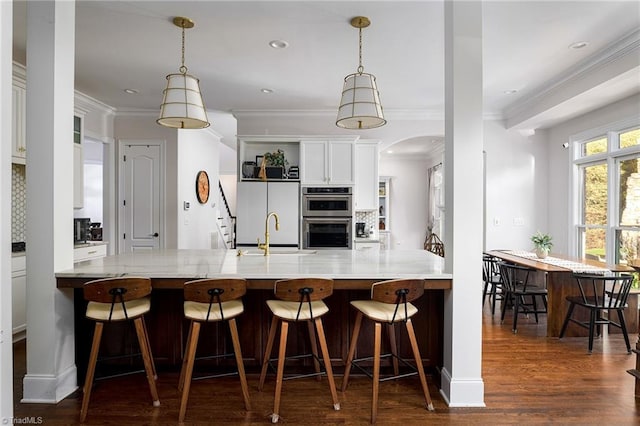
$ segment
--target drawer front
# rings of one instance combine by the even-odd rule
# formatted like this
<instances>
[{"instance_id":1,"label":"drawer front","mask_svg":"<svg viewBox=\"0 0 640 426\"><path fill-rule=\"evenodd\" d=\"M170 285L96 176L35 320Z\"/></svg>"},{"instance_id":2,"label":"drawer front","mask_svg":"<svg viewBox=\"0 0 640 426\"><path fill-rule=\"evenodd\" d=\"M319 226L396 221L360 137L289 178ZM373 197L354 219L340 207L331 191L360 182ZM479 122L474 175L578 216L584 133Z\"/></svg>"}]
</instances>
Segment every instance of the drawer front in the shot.
<instances>
[{"instance_id":1,"label":"drawer front","mask_svg":"<svg viewBox=\"0 0 640 426\"><path fill-rule=\"evenodd\" d=\"M26 269L26 255L22 255L18 256L12 256L11 266L12 273L19 272L24 272Z\"/></svg>"},{"instance_id":2,"label":"drawer front","mask_svg":"<svg viewBox=\"0 0 640 426\"><path fill-rule=\"evenodd\" d=\"M107 245L93 245L91 246L75 248L74 251L74 262L76 262L98 258L106 256L107 249Z\"/></svg>"}]
</instances>

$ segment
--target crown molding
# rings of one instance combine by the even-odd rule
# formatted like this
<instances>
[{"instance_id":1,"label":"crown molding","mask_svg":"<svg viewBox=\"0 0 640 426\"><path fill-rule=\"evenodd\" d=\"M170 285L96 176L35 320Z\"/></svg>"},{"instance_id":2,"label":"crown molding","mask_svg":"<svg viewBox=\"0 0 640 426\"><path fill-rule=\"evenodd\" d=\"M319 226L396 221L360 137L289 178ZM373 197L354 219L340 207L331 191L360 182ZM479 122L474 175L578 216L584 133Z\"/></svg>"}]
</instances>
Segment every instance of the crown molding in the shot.
<instances>
[{"instance_id":1,"label":"crown molding","mask_svg":"<svg viewBox=\"0 0 640 426\"><path fill-rule=\"evenodd\" d=\"M640 30L635 30L605 47L595 54L563 72L539 86L532 88L527 96L523 96L521 101L517 101L506 107L503 111L504 117L513 117L524 113L529 109L533 107L551 93L557 90L562 86L567 86L578 82L589 74L593 73L605 68L622 59L632 55L638 56L640 49Z\"/></svg>"},{"instance_id":2,"label":"crown molding","mask_svg":"<svg viewBox=\"0 0 640 426\"><path fill-rule=\"evenodd\" d=\"M100 114L107 115L115 115L116 109L102 102L83 93L76 90L74 93L74 107L80 109L86 112L96 112Z\"/></svg>"}]
</instances>

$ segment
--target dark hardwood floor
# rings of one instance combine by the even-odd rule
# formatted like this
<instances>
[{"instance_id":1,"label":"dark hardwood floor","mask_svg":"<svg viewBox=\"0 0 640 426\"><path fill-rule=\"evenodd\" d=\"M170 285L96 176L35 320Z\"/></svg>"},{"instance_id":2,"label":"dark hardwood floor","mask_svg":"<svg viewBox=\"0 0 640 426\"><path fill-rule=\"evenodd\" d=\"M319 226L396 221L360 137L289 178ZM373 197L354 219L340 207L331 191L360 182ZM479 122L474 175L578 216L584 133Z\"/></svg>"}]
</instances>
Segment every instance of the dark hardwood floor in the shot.
<instances>
[{"instance_id":1,"label":"dark hardwood floor","mask_svg":"<svg viewBox=\"0 0 640 426\"><path fill-rule=\"evenodd\" d=\"M420 425L429 423L442 424L599 424L640 425L640 400L634 398L634 380L625 370L635 367L635 356L627 354L621 334L605 335L595 341L592 355L587 354L587 338L545 338L544 314L538 325L533 318L520 318L516 336L511 331L511 317L501 326L498 314L493 318L486 306L483 317L483 376L486 408L448 408L439 392L435 377L430 378L430 389L435 407L434 413L426 411L420 396L419 382L415 377L381 384L378 418L378 424ZM152 407L146 381L140 374L101 382L94 388L86 424L113 425L166 425L177 424L179 405L178 372L160 372L158 382L161 407ZM369 423L371 381L365 377L353 377L346 392L339 393L342 409L334 412L326 380L305 379L284 382L280 424L365 424ZM234 377L197 381L192 384L185 425L224 424L268 424L273 402L274 378L268 377L263 393L257 391L258 376L250 375L249 382L253 411L245 412L238 379ZM19 342L15 347L14 390L15 418L41 417L43 425L69 425L77 423L82 392L77 392L56 405L20 404L22 393L21 379L25 372L25 344ZM341 385L341 377L337 377L337 386ZM637 335L630 337L635 344Z\"/></svg>"}]
</instances>

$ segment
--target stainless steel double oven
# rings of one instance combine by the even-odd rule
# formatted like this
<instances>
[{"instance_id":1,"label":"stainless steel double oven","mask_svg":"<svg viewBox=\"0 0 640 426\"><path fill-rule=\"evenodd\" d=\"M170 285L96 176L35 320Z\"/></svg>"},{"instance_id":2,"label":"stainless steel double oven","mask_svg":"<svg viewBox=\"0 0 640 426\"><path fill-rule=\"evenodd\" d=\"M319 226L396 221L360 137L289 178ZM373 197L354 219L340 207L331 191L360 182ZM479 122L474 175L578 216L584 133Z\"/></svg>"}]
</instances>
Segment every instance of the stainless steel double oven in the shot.
<instances>
[{"instance_id":1,"label":"stainless steel double oven","mask_svg":"<svg viewBox=\"0 0 640 426\"><path fill-rule=\"evenodd\" d=\"M352 249L352 218L353 214L352 197L352 188L348 187L302 187L302 240L304 249Z\"/></svg>"}]
</instances>

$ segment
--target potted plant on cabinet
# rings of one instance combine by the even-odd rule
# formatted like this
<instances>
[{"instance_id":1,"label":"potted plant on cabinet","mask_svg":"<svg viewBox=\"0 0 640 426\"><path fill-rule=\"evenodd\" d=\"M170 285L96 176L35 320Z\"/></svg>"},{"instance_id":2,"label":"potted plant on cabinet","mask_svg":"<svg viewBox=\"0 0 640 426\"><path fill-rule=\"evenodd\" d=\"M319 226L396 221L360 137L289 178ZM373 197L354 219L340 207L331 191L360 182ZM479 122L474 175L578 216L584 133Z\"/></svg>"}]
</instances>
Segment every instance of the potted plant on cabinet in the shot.
<instances>
[{"instance_id":1,"label":"potted plant on cabinet","mask_svg":"<svg viewBox=\"0 0 640 426\"><path fill-rule=\"evenodd\" d=\"M543 259L547 257L553 245L551 236L547 234L544 234L539 231L531 237L531 240L534 244L535 253L538 258Z\"/></svg>"},{"instance_id":2,"label":"potted plant on cabinet","mask_svg":"<svg viewBox=\"0 0 640 426\"><path fill-rule=\"evenodd\" d=\"M276 178L280 179L284 178L284 173L285 167L288 163L285 157L283 150L279 149L273 152L268 152L264 154L264 162L268 170L270 167L271 169L266 171L266 177L271 178Z\"/></svg>"}]
</instances>

